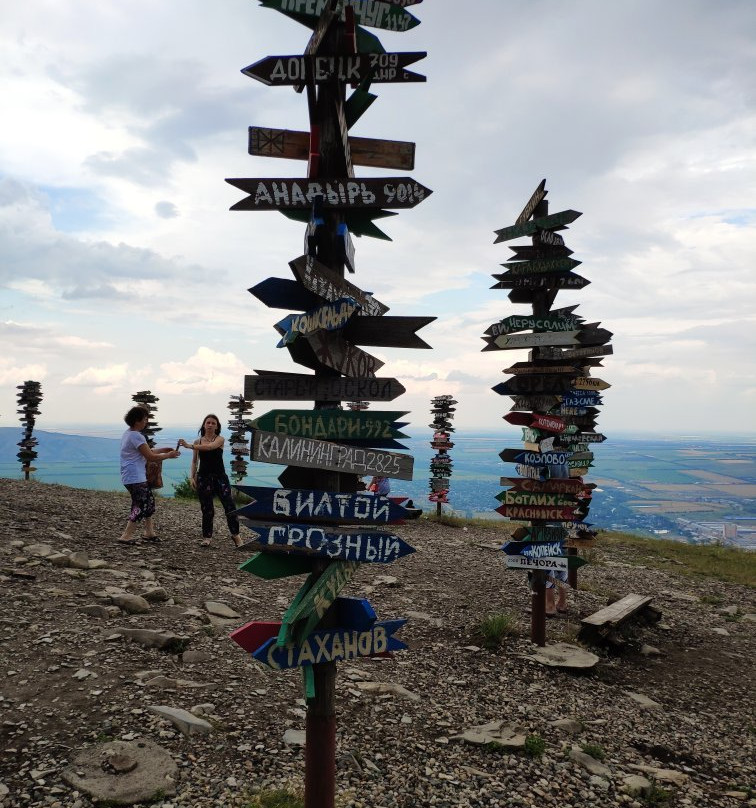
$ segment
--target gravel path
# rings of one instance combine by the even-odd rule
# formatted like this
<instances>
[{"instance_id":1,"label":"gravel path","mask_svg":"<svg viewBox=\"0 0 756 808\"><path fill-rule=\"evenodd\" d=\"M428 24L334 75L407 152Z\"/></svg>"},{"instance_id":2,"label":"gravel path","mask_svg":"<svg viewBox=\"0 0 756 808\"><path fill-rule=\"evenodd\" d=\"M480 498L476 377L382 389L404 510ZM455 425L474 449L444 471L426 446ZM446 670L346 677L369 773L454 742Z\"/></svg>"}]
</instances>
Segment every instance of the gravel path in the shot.
<instances>
[{"instance_id":1,"label":"gravel path","mask_svg":"<svg viewBox=\"0 0 756 808\"><path fill-rule=\"evenodd\" d=\"M337 805L382 808L426 806L689 806L703 808L754 805L756 720L753 713L754 591L704 578L685 578L674 564L662 570L649 567L628 548L599 546L595 563L580 570L580 590L570 593L570 616L547 622L547 642L574 642L580 618L603 607L611 594L646 593L663 615L659 624L637 628L621 656L594 649L602 658L593 669L580 675L534 662L527 612L530 598L523 572L506 571L498 546L506 535L492 528L449 529L422 519L396 531L418 551L392 565L363 565L342 594L368 597L380 619L410 617L397 636L411 647L390 660L365 658L338 664ZM158 743L177 767L174 793L152 804L159 806L244 806L258 788L302 787L305 761L299 739L306 715L300 671L272 672L254 662L226 636L231 629L251 620L279 620L303 579L260 580L236 569L247 556L234 550L221 518L211 548L200 546L198 505L174 500L159 500L157 518L162 544L115 545L127 511L127 495L2 479L0 483L0 676L0 805L87 808L93 801L66 781L79 754L115 740ZM500 721L513 735L538 736L546 744L540 758L499 745L478 745L453 738L467 729ZM481 649L473 628L483 617L502 611L518 616L518 632L494 652ZM189 732L151 709L158 706L190 710L211 728ZM167 651L128 640L125 629L144 629L175 634ZM628 793L639 774L653 784L650 796ZM225 604L238 617L222 617L211 603ZM587 760L572 751L583 747L595 754Z\"/></svg>"}]
</instances>

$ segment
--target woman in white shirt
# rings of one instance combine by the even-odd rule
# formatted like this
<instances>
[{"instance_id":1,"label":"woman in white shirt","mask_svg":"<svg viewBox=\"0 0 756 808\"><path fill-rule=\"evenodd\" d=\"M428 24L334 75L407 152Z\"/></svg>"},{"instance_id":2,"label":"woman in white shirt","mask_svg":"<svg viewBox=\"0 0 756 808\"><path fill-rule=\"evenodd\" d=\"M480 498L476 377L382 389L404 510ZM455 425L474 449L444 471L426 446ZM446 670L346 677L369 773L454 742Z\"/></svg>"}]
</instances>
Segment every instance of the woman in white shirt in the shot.
<instances>
[{"instance_id":1,"label":"woman in white shirt","mask_svg":"<svg viewBox=\"0 0 756 808\"><path fill-rule=\"evenodd\" d=\"M123 419L129 427L122 436L120 454L120 469L122 482L131 495L131 509L124 531L117 541L124 544L133 544L138 540L135 535L137 524L144 519L145 526L145 539L154 542L160 541L155 532L152 518L155 510L155 501L151 489L146 480L146 460L162 460L178 457L180 453L169 448L153 449L149 446L142 432L147 425L149 413L145 407L134 406L126 414Z\"/></svg>"}]
</instances>

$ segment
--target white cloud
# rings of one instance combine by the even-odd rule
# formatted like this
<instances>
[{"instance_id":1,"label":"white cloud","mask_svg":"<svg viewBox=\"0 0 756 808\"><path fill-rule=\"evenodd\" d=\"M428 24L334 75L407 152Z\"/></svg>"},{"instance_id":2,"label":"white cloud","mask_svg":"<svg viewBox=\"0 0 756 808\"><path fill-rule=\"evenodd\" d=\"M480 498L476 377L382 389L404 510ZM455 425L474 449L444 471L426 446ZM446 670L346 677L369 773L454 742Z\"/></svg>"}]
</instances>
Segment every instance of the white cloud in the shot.
<instances>
[{"instance_id":1,"label":"white cloud","mask_svg":"<svg viewBox=\"0 0 756 808\"><path fill-rule=\"evenodd\" d=\"M124 363L99 367L89 367L72 376L61 379L61 385L68 386L91 387L96 389L102 387L110 391L115 389L129 378L129 365Z\"/></svg>"},{"instance_id":2,"label":"white cloud","mask_svg":"<svg viewBox=\"0 0 756 808\"><path fill-rule=\"evenodd\" d=\"M185 393L211 393L232 392L242 387L244 374L251 372L247 365L232 352L219 352L204 346L197 349L194 355L181 362L166 362L161 364L159 382L162 389L173 395Z\"/></svg>"},{"instance_id":3,"label":"white cloud","mask_svg":"<svg viewBox=\"0 0 756 808\"><path fill-rule=\"evenodd\" d=\"M379 99L354 128L354 135L416 142L415 178L435 191L422 205L378 223L395 241L356 239L357 273L349 278L389 306L391 315L439 315L421 334L434 351L367 350L386 359L385 373L407 383L407 400L424 412L430 397L449 388L459 400L459 422L497 424L509 404L488 389L526 352L482 352L480 336L489 324L523 309L489 286L511 250L493 242L493 230L510 223L541 178L546 176L551 212L572 207L585 214L563 233L591 284L580 293L560 293L556 306L580 303L579 314L614 331L615 352L600 375L615 385L607 396L606 414L625 422L663 418L675 429L681 416L709 424L711 407L728 408L742 432L754 424L746 393L752 386L755 287L753 273L756 97L753 0L730 0L726 13L706 0L601 4L582 0L563 6L541 0L515 8L494 0L480 0L473 16L448 3L422 4L416 13L424 24L405 34L377 32L388 49L429 51L417 69L429 77L426 84L375 85ZM101 417L119 419L131 388L160 388L167 419L212 391L232 393L252 366L302 372L276 344L273 326L287 311L265 309L246 289L269 276L291 278L287 263L302 251L303 227L278 215L227 211L240 196L223 177L302 175L305 163L250 157L246 152L247 125L308 129L305 98L285 88L267 88L239 74L240 68L270 53L300 53L310 32L279 13L235 0L211 8L201 0L18 4L0 31L0 86L9 122L0 131L0 253L0 331L11 368L49 367L48 385L57 407L75 412L83 390L97 390ZM683 400L706 381L706 402ZM357 167L358 177L391 173ZM136 374L107 377L121 366Z\"/></svg>"},{"instance_id":4,"label":"white cloud","mask_svg":"<svg viewBox=\"0 0 756 808\"><path fill-rule=\"evenodd\" d=\"M0 385L16 385L21 384L27 380L44 381L48 374L47 367L45 364L16 364L12 360L5 358L0 358Z\"/></svg>"}]
</instances>

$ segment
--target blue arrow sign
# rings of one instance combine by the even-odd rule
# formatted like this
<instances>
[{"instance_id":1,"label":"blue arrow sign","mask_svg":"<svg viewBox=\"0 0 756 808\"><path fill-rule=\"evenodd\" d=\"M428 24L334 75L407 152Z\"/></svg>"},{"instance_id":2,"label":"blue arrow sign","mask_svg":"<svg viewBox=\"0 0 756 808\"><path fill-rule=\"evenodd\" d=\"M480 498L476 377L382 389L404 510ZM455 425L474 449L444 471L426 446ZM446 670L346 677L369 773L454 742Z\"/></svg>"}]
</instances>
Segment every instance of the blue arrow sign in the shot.
<instances>
[{"instance_id":1,"label":"blue arrow sign","mask_svg":"<svg viewBox=\"0 0 756 808\"><path fill-rule=\"evenodd\" d=\"M337 522L341 524L362 523L386 524L417 517L416 509L408 509L383 496L365 492L341 493L308 489L259 487L239 485L234 487L240 492L251 498L252 502L238 509L236 513L253 519L278 520L302 519L316 523Z\"/></svg>"},{"instance_id":2,"label":"blue arrow sign","mask_svg":"<svg viewBox=\"0 0 756 808\"><path fill-rule=\"evenodd\" d=\"M401 557L414 552L413 548L396 535L384 532L353 531L335 531L314 525L292 523L262 524L244 518L244 522L255 534L243 546L251 546L259 549L272 548L297 551L341 561L349 561L381 563L391 563Z\"/></svg>"},{"instance_id":3,"label":"blue arrow sign","mask_svg":"<svg viewBox=\"0 0 756 808\"><path fill-rule=\"evenodd\" d=\"M253 653L254 658L271 668L276 670L353 659L360 656L371 656L404 649L408 647L392 635L406 622L406 618L375 623L364 631L340 628L315 632L306 637L300 644L288 643L282 646L277 646L275 638L271 638Z\"/></svg>"},{"instance_id":4,"label":"blue arrow sign","mask_svg":"<svg viewBox=\"0 0 756 808\"><path fill-rule=\"evenodd\" d=\"M338 597L333 605L336 621L342 628L362 631L367 630L375 624L377 617L373 607L366 598ZM228 636L248 653L253 653L269 640L278 636L281 626L281 622L269 621L253 621L236 629Z\"/></svg>"},{"instance_id":5,"label":"blue arrow sign","mask_svg":"<svg viewBox=\"0 0 756 808\"><path fill-rule=\"evenodd\" d=\"M601 405L603 400L601 395L595 392L587 391L572 390L561 395L561 403L562 407L593 407Z\"/></svg>"},{"instance_id":6,"label":"blue arrow sign","mask_svg":"<svg viewBox=\"0 0 756 808\"><path fill-rule=\"evenodd\" d=\"M351 297L344 297L300 314L291 314L275 324L275 328L283 335L277 346L282 347L292 342L299 336L307 336L323 330L332 331L343 328L349 320L351 316L361 308L360 304Z\"/></svg>"},{"instance_id":7,"label":"blue arrow sign","mask_svg":"<svg viewBox=\"0 0 756 808\"><path fill-rule=\"evenodd\" d=\"M559 557L565 555L566 542L562 541L531 542L519 541L511 541L505 544L501 549L508 555L522 555L533 558L552 557Z\"/></svg>"}]
</instances>

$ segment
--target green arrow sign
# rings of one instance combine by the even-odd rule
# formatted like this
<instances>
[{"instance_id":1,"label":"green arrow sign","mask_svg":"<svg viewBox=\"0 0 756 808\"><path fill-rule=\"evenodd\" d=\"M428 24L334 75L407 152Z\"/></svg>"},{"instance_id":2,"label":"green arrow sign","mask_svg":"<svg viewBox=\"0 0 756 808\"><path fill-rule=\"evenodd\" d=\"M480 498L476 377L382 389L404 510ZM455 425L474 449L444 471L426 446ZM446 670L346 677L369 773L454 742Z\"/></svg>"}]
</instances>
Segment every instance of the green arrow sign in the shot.
<instances>
[{"instance_id":1,"label":"green arrow sign","mask_svg":"<svg viewBox=\"0 0 756 808\"><path fill-rule=\"evenodd\" d=\"M277 643L280 647L293 640L293 624L299 620L315 617L314 624L318 623L338 595L340 590L347 584L361 564L357 562L340 562L336 561L329 564L319 577L315 578L315 573L311 574L301 588L282 619L282 625L278 637Z\"/></svg>"},{"instance_id":2,"label":"green arrow sign","mask_svg":"<svg viewBox=\"0 0 756 808\"><path fill-rule=\"evenodd\" d=\"M296 435L328 440L371 439L406 437L397 427L395 422L409 411L357 411L329 409L318 410L276 409L268 412L253 421L251 425L255 428L280 434Z\"/></svg>"},{"instance_id":3,"label":"green arrow sign","mask_svg":"<svg viewBox=\"0 0 756 808\"><path fill-rule=\"evenodd\" d=\"M356 24L392 31L406 31L418 25L420 21L399 5L373 0L366 2L362 0L344 0L342 6L351 6L354 10ZM261 4L265 7L277 10L296 19L299 16L315 18L320 15L327 4L327 0L261 0ZM344 19L343 9L340 18Z\"/></svg>"},{"instance_id":4,"label":"green arrow sign","mask_svg":"<svg viewBox=\"0 0 756 808\"><path fill-rule=\"evenodd\" d=\"M558 229L571 223L577 219L583 213L572 210L567 210L531 220L525 223L504 228L495 231L497 237L494 243L510 240L521 236L532 235L536 233L540 230L549 230Z\"/></svg>"}]
</instances>

